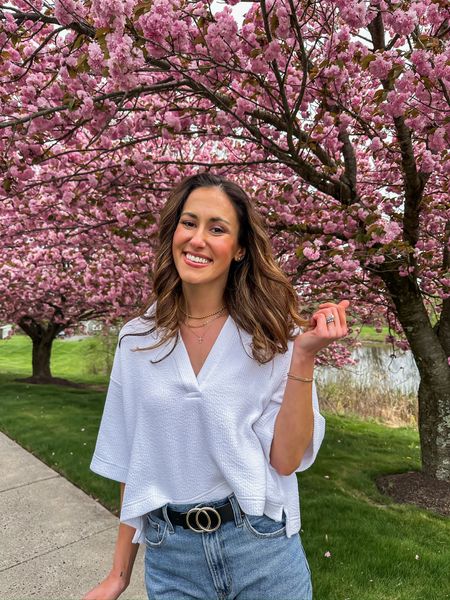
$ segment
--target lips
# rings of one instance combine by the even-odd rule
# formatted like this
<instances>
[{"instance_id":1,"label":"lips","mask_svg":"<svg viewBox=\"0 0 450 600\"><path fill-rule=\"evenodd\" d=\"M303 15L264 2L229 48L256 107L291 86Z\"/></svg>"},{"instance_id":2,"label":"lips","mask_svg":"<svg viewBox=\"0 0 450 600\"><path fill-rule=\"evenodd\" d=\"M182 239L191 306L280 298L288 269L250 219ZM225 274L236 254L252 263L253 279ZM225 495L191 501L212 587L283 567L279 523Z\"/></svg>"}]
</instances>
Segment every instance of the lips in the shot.
<instances>
[{"instance_id":1,"label":"lips","mask_svg":"<svg viewBox=\"0 0 450 600\"><path fill-rule=\"evenodd\" d=\"M209 259L208 258L208 262L203 262L191 260L188 258L187 253L183 253L183 257L185 264L191 268L196 269L200 269L205 268L211 264L213 262Z\"/></svg>"},{"instance_id":2,"label":"lips","mask_svg":"<svg viewBox=\"0 0 450 600\"><path fill-rule=\"evenodd\" d=\"M187 256L187 254L191 254L191 255L196 257L205 259L209 261L210 262L212 262L212 258L211 260L209 257L201 255L191 252L183 252L184 255Z\"/></svg>"}]
</instances>

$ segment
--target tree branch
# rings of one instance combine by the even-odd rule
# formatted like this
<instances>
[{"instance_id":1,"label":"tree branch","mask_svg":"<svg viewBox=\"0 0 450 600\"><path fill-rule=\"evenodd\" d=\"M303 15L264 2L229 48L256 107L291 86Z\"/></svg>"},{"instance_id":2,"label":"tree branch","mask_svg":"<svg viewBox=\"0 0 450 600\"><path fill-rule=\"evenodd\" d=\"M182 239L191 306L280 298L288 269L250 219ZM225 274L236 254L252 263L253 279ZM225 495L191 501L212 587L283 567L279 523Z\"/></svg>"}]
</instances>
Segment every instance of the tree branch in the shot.
<instances>
[{"instance_id":1,"label":"tree branch","mask_svg":"<svg viewBox=\"0 0 450 600\"><path fill-rule=\"evenodd\" d=\"M357 200L357 164L356 155L348 133L346 130L340 130L338 136L339 141L343 143L342 152L344 159L345 172L341 178L350 189L352 193L352 200L353 202Z\"/></svg>"},{"instance_id":2,"label":"tree branch","mask_svg":"<svg viewBox=\"0 0 450 600\"><path fill-rule=\"evenodd\" d=\"M420 206L424 188L430 174L418 173L416 165L410 130L406 125L403 117L394 117L394 122L400 147L405 191L405 204L403 224L403 234L404 240L414 247L418 241L419 233L419 224Z\"/></svg>"},{"instance_id":3,"label":"tree branch","mask_svg":"<svg viewBox=\"0 0 450 600\"><path fill-rule=\"evenodd\" d=\"M385 34L384 27L381 10L378 9L377 12L376 17L369 23L367 27L371 36L372 41L374 46L374 50L385 50Z\"/></svg>"}]
</instances>

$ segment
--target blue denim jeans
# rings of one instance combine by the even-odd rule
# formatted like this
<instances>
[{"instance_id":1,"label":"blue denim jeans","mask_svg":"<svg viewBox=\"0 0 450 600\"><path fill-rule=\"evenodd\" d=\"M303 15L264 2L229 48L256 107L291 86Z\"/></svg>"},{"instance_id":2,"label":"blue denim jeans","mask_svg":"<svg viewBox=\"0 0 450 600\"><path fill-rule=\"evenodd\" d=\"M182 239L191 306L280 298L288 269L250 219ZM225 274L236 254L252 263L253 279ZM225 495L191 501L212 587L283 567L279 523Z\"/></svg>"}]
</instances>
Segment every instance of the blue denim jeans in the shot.
<instances>
[{"instance_id":1,"label":"blue denim jeans","mask_svg":"<svg viewBox=\"0 0 450 600\"><path fill-rule=\"evenodd\" d=\"M312 600L311 575L299 534L286 538L285 513L281 523L266 516L246 515L242 517L237 499L233 493L224 499L196 504L166 504L162 509L164 517L157 517L151 512L146 515L145 583L149 600ZM228 500L232 503L234 519L224 522L213 532L196 532L171 523L167 515L167 507L180 512L185 512L196 506L222 507ZM190 522L195 528L195 517Z\"/></svg>"}]
</instances>

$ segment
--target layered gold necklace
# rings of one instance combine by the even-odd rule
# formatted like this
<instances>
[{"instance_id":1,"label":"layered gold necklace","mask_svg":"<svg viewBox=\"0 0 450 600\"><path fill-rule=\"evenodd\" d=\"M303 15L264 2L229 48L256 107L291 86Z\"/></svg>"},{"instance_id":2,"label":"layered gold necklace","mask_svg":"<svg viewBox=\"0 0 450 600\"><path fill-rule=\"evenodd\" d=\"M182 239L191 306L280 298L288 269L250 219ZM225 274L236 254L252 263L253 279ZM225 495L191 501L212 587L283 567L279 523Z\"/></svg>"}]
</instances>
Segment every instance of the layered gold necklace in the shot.
<instances>
[{"instance_id":1,"label":"layered gold necklace","mask_svg":"<svg viewBox=\"0 0 450 600\"><path fill-rule=\"evenodd\" d=\"M196 337L199 343L203 342L207 330L204 331L200 337L192 330L194 329L204 327L210 323L221 317L224 310L225 310L225 306L222 306L219 310L211 314L199 317L192 316L187 313L185 313L180 307L180 311L187 317L184 322L187 328L191 330L192 334ZM188 325L188 319L207 319L202 324L198 325ZM208 318L212 316L214 318Z\"/></svg>"}]
</instances>

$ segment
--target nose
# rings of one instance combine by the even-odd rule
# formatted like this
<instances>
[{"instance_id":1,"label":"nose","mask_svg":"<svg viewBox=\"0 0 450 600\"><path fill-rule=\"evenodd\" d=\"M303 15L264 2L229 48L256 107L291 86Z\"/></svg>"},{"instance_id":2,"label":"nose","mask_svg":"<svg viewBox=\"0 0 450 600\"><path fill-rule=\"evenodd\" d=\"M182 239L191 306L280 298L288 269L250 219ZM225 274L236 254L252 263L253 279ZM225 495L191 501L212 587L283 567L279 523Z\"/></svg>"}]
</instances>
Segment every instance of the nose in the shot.
<instances>
[{"instance_id":1,"label":"nose","mask_svg":"<svg viewBox=\"0 0 450 600\"><path fill-rule=\"evenodd\" d=\"M204 230L199 227L192 232L191 243L195 245L196 246L202 247L205 245L204 234Z\"/></svg>"}]
</instances>

